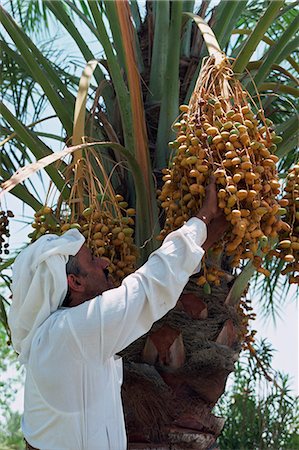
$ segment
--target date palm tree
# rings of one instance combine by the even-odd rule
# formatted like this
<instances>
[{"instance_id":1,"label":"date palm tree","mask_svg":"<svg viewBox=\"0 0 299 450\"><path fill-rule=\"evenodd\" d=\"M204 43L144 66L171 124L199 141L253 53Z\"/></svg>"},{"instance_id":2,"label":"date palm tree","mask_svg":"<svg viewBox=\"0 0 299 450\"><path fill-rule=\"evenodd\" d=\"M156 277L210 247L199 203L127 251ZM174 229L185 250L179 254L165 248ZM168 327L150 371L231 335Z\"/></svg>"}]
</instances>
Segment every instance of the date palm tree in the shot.
<instances>
[{"instance_id":1,"label":"date palm tree","mask_svg":"<svg viewBox=\"0 0 299 450\"><path fill-rule=\"evenodd\" d=\"M175 136L172 125L179 113L179 104L188 104L204 59L214 48L209 37L215 35L217 44L233 62L234 71L253 96L258 89L264 112L276 125L276 133L284 137L276 152L280 160L278 167L282 180L298 158L296 133L298 126L296 110L298 101L297 80L298 71L297 44L298 16L295 7L298 2L276 1L221 1L216 4L205 1L146 1L145 6L135 0L118 2L114 1L64 0L23 1L13 0L1 9L2 93L2 132L1 181L7 181L20 166L53 155L63 143L79 144L84 134L86 142L106 142L94 146L101 156L104 172L109 175L115 190L137 209L135 235L135 244L141 248L140 265L159 244L154 239L163 223L156 198L156 189L162 186L162 169L168 166L170 158L168 144ZM228 260L223 258L222 265L225 275L221 285L207 292L191 277L175 309L154 325L150 332L123 351L125 366L123 396L130 449L186 449L206 449L214 443L224 424L222 419L213 415L211 411L224 391L227 377L233 369L244 341L252 348L247 327L251 306L242 299L250 281L257 271L250 261L236 271L232 270ZM14 183L11 192L37 212L45 202L29 178L21 183ZM45 169L53 184L66 198L69 194L65 181L67 162L58 168L55 164L46 165ZM268 297L268 306L274 303L274 285L279 285L280 262L268 262L271 277L262 285L263 295ZM53 39L54 25L70 45L58 49L53 43L42 42L39 35L41 24ZM84 67L92 59L98 63L90 63L77 97L79 78L77 66ZM79 97L81 104L77 128L73 128L74 107ZM60 130L49 134L47 129L54 116ZM6 323L5 304L9 302L2 297L1 320ZM1 272L5 278L5 272L12 259L1 261ZM68 51L75 46L77 54L74 60ZM106 178L98 171L99 179L104 183ZM79 139L73 139L79 129Z\"/></svg>"}]
</instances>

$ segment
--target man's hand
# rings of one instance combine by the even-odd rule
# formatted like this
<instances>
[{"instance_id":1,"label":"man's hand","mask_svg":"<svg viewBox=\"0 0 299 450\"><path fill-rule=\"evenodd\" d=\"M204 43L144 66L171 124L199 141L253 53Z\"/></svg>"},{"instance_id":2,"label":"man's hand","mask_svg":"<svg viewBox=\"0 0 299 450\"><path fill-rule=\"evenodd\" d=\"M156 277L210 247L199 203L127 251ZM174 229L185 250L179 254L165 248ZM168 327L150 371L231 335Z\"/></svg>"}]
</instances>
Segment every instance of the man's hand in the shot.
<instances>
[{"instance_id":1,"label":"man's hand","mask_svg":"<svg viewBox=\"0 0 299 450\"><path fill-rule=\"evenodd\" d=\"M208 251L215 243L219 241L224 234L227 229L228 229L229 223L226 219L225 214L221 211L220 215L219 215L208 224L207 229L207 239L202 246L202 248L206 251Z\"/></svg>"},{"instance_id":2,"label":"man's hand","mask_svg":"<svg viewBox=\"0 0 299 450\"><path fill-rule=\"evenodd\" d=\"M202 207L199 211L196 217L197 217L206 223L208 236L207 239L203 245L203 249L206 251L214 245L223 235L227 229L229 225L229 223L226 219L225 215L222 210L218 206L218 200L216 186L214 177L211 177L211 182L206 188L206 195Z\"/></svg>"},{"instance_id":3,"label":"man's hand","mask_svg":"<svg viewBox=\"0 0 299 450\"><path fill-rule=\"evenodd\" d=\"M216 218L223 213L218 206L218 200L215 181L215 177L211 177L211 182L206 188L206 194L204 200L203 205L196 216L206 223L208 225L211 221L211 220Z\"/></svg>"}]
</instances>

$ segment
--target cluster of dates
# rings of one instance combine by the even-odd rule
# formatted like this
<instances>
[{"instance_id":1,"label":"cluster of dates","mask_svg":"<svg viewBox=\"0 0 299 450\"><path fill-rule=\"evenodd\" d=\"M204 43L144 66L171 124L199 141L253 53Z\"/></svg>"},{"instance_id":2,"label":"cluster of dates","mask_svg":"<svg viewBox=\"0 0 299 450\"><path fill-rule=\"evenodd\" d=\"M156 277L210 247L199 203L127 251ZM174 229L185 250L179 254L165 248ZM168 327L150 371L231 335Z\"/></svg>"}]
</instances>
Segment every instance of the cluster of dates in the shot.
<instances>
[{"instance_id":1,"label":"cluster of dates","mask_svg":"<svg viewBox=\"0 0 299 450\"><path fill-rule=\"evenodd\" d=\"M112 214L111 210L105 209L101 209L95 204L85 208L79 216L76 221L72 220L70 215L62 214L61 211L53 211L51 207L45 206L35 213L35 219L32 225L34 231L30 234L30 238L34 241L44 234L50 233L61 234L72 228L76 228L85 236L87 245L92 251L94 255L108 258L110 262L109 270L114 280L115 285L119 285L124 277L135 270L138 255L138 251L133 239L135 210L129 207L121 195L117 194L114 199L116 206L117 214Z\"/></svg>"}]
</instances>

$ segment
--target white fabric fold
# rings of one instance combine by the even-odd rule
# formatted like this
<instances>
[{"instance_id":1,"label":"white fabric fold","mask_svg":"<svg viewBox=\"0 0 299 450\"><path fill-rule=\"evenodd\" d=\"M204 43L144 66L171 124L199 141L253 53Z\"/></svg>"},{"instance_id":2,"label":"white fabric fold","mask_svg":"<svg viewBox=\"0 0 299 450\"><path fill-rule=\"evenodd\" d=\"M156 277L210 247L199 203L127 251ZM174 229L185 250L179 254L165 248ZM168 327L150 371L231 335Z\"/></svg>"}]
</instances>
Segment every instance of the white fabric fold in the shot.
<instances>
[{"instance_id":1,"label":"white fabric fold","mask_svg":"<svg viewBox=\"0 0 299 450\"><path fill-rule=\"evenodd\" d=\"M23 364L27 362L33 337L37 329L62 303L67 292L67 286L66 265L70 255L76 255L86 240L77 229L72 229L60 236L48 234L41 237L35 242L31 244L18 255L13 266L12 293L12 303L8 317L8 323L11 330L13 347L19 355L19 361Z\"/></svg>"}]
</instances>

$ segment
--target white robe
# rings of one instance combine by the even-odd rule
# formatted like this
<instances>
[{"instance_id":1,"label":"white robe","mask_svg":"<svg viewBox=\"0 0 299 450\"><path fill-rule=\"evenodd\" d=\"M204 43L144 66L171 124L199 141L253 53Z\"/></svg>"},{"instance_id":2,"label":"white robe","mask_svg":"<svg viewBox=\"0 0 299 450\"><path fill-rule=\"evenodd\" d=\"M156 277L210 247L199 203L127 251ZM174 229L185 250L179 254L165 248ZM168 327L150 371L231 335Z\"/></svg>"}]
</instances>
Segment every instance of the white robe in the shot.
<instances>
[{"instance_id":1,"label":"white robe","mask_svg":"<svg viewBox=\"0 0 299 450\"><path fill-rule=\"evenodd\" d=\"M207 236L206 226L200 219L192 218L182 227L168 236L161 247L151 255L147 263L125 279L120 287L106 291L102 295L73 308L60 308L49 317L37 330L33 338L28 362L25 389L24 415L22 421L22 427L25 438L32 446L42 450L126 450L126 436L120 391L122 380L122 361L115 355L149 330L152 324L174 307L190 275L197 272L204 252L201 247Z\"/></svg>"}]
</instances>

